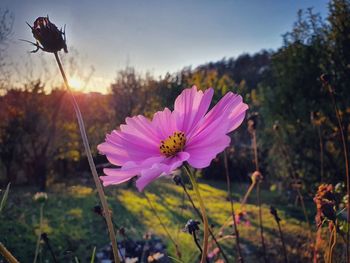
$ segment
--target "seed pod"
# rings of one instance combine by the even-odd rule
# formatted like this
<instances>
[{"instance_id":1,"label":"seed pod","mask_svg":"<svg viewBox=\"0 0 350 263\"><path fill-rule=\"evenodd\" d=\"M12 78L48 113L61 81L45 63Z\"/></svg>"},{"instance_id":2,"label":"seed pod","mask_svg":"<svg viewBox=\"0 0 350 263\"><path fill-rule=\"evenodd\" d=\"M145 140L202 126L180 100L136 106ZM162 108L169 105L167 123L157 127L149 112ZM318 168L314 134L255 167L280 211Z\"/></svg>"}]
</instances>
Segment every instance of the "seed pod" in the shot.
<instances>
[{"instance_id":1,"label":"seed pod","mask_svg":"<svg viewBox=\"0 0 350 263\"><path fill-rule=\"evenodd\" d=\"M36 39L36 43L31 43L36 46L37 49L32 51L33 53L38 51L40 49L46 52L54 53L60 51L62 48L66 53L68 52L66 42L65 31L57 28L55 24L51 23L48 16L46 17L38 17L35 21L33 27L27 23L31 29L34 37Z\"/></svg>"}]
</instances>

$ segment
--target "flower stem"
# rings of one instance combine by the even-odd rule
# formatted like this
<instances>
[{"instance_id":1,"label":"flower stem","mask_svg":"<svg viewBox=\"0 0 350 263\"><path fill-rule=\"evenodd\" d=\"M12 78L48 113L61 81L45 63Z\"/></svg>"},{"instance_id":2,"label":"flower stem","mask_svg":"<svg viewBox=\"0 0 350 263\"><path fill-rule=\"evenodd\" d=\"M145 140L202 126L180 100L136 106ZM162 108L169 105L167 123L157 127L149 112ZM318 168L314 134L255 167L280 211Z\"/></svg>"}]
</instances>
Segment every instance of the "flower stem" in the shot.
<instances>
[{"instance_id":1,"label":"flower stem","mask_svg":"<svg viewBox=\"0 0 350 263\"><path fill-rule=\"evenodd\" d=\"M259 213L259 225L260 231L261 241L263 252L264 261L267 262L268 262L266 255L266 247L265 243L264 234L263 222L261 205L260 194L260 185L261 181L260 178L256 184L256 190L257 198ZM252 146L254 153L254 159L255 167L256 171L259 171L258 152L257 148L256 135L256 131L255 129L251 132L252 138Z\"/></svg>"},{"instance_id":2,"label":"flower stem","mask_svg":"<svg viewBox=\"0 0 350 263\"><path fill-rule=\"evenodd\" d=\"M181 180L180 184L182 187L184 191L184 192L188 198L194 210L197 214L203 223L203 219L201 214L197 207L195 205L189 193L188 192L186 187L184 183ZM225 262L229 262L228 259L221 246L214 234L211 228L209 226L209 233L212 239L216 245L219 249L222 256L225 260Z\"/></svg>"},{"instance_id":3,"label":"flower stem","mask_svg":"<svg viewBox=\"0 0 350 263\"><path fill-rule=\"evenodd\" d=\"M260 230L261 242L263 250L263 255L265 263L266 262L268 262L266 255L266 248L264 236L263 220L262 215L261 203L260 196L260 182L257 183L256 191L257 195L257 199L259 211L259 224Z\"/></svg>"},{"instance_id":4,"label":"flower stem","mask_svg":"<svg viewBox=\"0 0 350 263\"><path fill-rule=\"evenodd\" d=\"M181 253L179 249L178 245L174 239L172 237L167 228L161 219L162 218L158 215L157 211L153 205L151 201L145 192L144 195L150 207L154 214L157 218L160 224L166 233L171 242L174 244L176 251L177 256L181 261Z\"/></svg>"},{"instance_id":5,"label":"flower stem","mask_svg":"<svg viewBox=\"0 0 350 263\"><path fill-rule=\"evenodd\" d=\"M286 248L283 234L280 224L280 222L276 223L278 224L278 227L279 231L282 244L283 248L284 255L285 261L285 263L288 263L287 251Z\"/></svg>"},{"instance_id":6,"label":"flower stem","mask_svg":"<svg viewBox=\"0 0 350 263\"><path fill-rule=\"evenodd\" d=\"M46 233L44 233L41 235L41 239L43 239L50 253L54 263L55 263L59 262L57 261L53 250L51 246L48 238Z\"/></svg>"},{"instance_id":7,"label":"flower stem","mask_svg":"<svg viewBox=\"0 0 350 263\"><path fill-rule=\"evenodd\" d=\"M193 231L193 237L194 241L200 252L200 253L202 257L203 252L201 247L199 243L196 235L196 231Z\"/></svg>"},{"instance_id":8,"label":"flower stem","mask_svg":"<svg viewBox=\"0 0 350 263\"><path fill-rule=\"evenodd\" d=\"M0 254L8 261L6 262L13 263L19 263L19 262L7 249L0 241Z\"/></svg>"},{"instance_id":9,"label":"flower stem","mask_svg":"<svg viewBox=\"0 0 350 263\"><path fill-rule=\"evenodd\" d=\"M236 238L236 248L238 255L238 262L244 263L244 258L243 258L240 246L240 242L239 233L236 220L233 202L231 190L231 186L229 174L228 165L227 154L225 149L224 154L224 158L225 172L226 176L228 193L230 201L231 207L231 211L233 222L233 226Z\"/></svg>"},{"instance_id":10,"label":"flower stem","mask_svg":"<svg viewBox=\"0 0 350 263\"><path fill-rule=\"evenodd\" d=\"M332 263L333 259L333 251L336 244L337 238L337 230L335 226L335 229L333 231L334 234L333 239L333 243L331 247L330 254L330 263Z\"/></svg>"},{"instance_id":11,"label":"flower stem","mask_svg":"<svg viewBox=\"0 0 350 263\"><path fill-rule=\"evenodd\" d=\"M93 159L88 140L81 112L74 96L71 91L69 84L62 65L57 52L55 52L54 55L64 81L65 87L69 92L71 96L73 106L76 114L83 143L88 160L89 164L93 177L98 193L102 206L106 220L109 236L111 241L114 258L115 263L120 263L120 259L119 259L115 233L114 230L110 212L109 210L107 201L99 178L96 169Z\"/></svg>"},{"instance_id":12,"label":"flower stem","mask_svg":"<svg viewBox=\"0 0 350 263\"><path fill-rule=\"evenodd\" d=\"M43 212L44 204L42 204L44 203L40 204L40 211L39 228L38 238L37 240L35 252L35 256L33 262L34 263L38 262L37 261L37 259L39 252L40 243L41 239L41 235L43 218Z\"/></svg>"},{"instance_id":13,"label":"flower stem","mask_svg":"<svg viewBox=\"0 0 350 263\"><path fill-rule=\"evenodd\" d=\"M255 180L254 182L253 180L247 191L241 203L242 210L244 208L248 198L251 192L254 188L256 184Z\"/></svg>"},{"instance_id":14,"label":"flower stem","mask_svg":"<svg viewBox=\"0 0 350 263\"><path fill-rule=\"evenodd\" d=\"M321 177L320 180L322 184L324 180L324 155L323 142L322 137L321 126L318 126L319 146L320 144L320 175Z\"/></svg>"},{"instance_id":15,"label":"flower stem","mask_svg":"<svg viewBox=\"0 0 350 263\"><path fill-rule=\"evenodd\" d=\"M188 175L192 184L196 194L199 201L204 227L203 249L203 251L200 263L205 263L208 249L209 228L208 220L207 216L206 211L202 197L201 197L198 184L197 184L195 176L194 176L187 165L184 165L184 168Z\"/></svg>"},{"instance_id":16,"label":"flower stem","mask_svg":"<svg viewBox=\"0 0 350 263\"><path fill-rule=\"evenodd\" d=\"M287 251L286 248L285 244L284 237L281 227L280 222L281 221L276 218L275 217L276 224L277 222L280 237L282 245L284 256L284 262L287 263L288 263Z\"/></svg>"}]
</instances>

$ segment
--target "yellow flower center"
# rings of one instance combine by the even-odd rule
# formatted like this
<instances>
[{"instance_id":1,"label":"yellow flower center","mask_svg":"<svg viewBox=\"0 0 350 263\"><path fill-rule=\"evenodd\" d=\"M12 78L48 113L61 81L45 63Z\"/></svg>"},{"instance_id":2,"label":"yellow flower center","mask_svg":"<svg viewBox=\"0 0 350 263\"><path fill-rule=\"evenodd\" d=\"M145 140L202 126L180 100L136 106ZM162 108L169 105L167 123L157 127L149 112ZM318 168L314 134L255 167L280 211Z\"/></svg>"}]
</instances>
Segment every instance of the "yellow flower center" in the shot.
<instances>
[{"instance_id":1,"label":"yellow flower center","mask_svg":"<svg viewBox=\"0 0 350 263\"><path fill-rule=\"evenodd\" d=\"M161 141L160 150L160 152L166 156L166 157L170 157L175 155L179 152L183 150L186 142L186 138L184 132L177 131L179 132L175 132L167 138L165 140Z\"/></svg>"}]
</instances>

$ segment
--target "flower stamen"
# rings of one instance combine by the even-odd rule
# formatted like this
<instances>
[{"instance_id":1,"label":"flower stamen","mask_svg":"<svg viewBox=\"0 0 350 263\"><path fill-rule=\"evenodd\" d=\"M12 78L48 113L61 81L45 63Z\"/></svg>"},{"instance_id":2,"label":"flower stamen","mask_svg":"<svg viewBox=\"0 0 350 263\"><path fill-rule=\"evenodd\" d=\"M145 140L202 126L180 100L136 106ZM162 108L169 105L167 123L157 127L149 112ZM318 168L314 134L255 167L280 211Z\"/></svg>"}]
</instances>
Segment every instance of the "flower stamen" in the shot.
<instances>
[{"instance_id":1,"label":"flower stamen","mask_svg":"<svg viewBox=\"0 0 350 263\"><path fill-rule=\"evenodd\" d=\"M170 157L175 155L183 150L186 142L186 138L184 132L176 131L178 132L175 132L167 138L166 139L161 141L160 150L161 153L167 157Z\"/></svg>"}]
</instances>

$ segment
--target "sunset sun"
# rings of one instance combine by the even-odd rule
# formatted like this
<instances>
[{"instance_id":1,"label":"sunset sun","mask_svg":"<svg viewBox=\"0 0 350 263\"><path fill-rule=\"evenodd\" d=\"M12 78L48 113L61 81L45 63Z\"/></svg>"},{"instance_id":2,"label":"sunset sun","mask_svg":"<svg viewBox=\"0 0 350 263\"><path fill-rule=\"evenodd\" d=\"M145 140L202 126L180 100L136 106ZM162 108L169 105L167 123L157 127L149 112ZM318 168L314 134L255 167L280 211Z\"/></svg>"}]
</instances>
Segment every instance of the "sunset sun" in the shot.
<instances>
[{"instance_id":1,"label":"sunset sun","mask_svg":"<svg viewBox=\"0 0 350 263\"><path fill-rule=\"evenodd\" d=\"M83 84L82 80L76 77L72 77L72 78L68 80L70 81L68 81L71 88L75 90L79 90L79 91L83 88Z\"/></svg>"}]
</instances>

